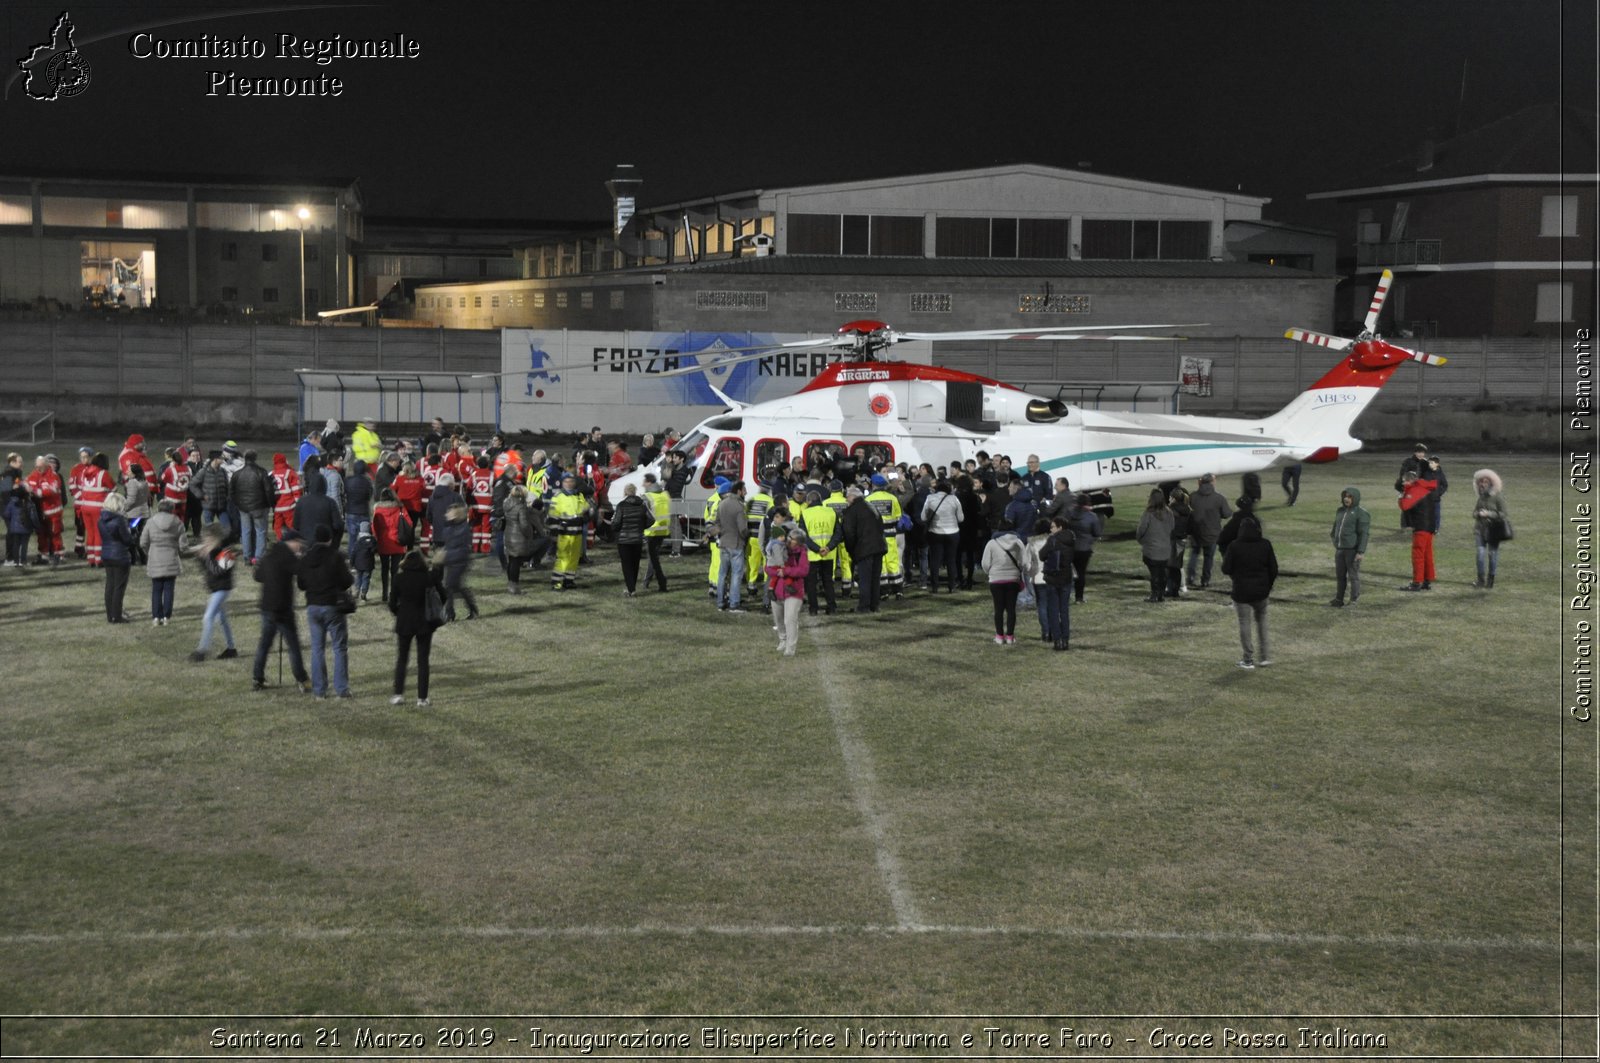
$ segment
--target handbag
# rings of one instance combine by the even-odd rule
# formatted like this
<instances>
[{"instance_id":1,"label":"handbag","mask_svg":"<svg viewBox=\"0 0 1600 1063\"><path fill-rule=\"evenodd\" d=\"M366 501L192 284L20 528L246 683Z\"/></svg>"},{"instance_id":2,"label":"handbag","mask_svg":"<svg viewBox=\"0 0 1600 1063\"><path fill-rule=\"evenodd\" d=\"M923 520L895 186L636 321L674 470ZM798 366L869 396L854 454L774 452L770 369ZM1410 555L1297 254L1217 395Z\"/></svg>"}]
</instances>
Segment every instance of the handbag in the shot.
<instances>
[{"instance_id":1,"label":"handbag","mask_svg":"<svg viewBox=\"0 0 1600 1063\"><path fill-rule=\"evenodd\" d=\"M1024 563L1007 548L1006 552L1016 564L1022 579L1021 587L1016 603L1019 608L1034 608L1037 604L1032 582L1028 580Z\"/></svg>"},{"instance_id":2,"label":"handbag","mask_svg":"<svg viewBox=\"0 0 1600 1063\"><path fill-rule=\"evenodd\" d=\"M335 602L335 607L340 614L352 614L356 612L358 607L356 599L349 591L340 591Z\"/></svg>"},{"instance_id":3,"label":"handbag","mask_svg":"<svg viewBox=\"0 0 1600 1063\"><path fill-rule=\"evenodd\" d=\"M1492 545L1498 545L1503 542L1510 541L1514 539L1514 530L1508 517L1501 516L1489 522L1487 529L1487 541Z\"/></svg>"},{"instance_id":4,"label":"handbag","mask_svg":"<svg viewBox=\"0 0 1600 1063\"><path fill-rule=\"evenodd\" d=\"M439 590L435 587L429 585L424 596L424 618L429 630L436 629L446 622L445 602Z\"/></svg>"}]
</instances>

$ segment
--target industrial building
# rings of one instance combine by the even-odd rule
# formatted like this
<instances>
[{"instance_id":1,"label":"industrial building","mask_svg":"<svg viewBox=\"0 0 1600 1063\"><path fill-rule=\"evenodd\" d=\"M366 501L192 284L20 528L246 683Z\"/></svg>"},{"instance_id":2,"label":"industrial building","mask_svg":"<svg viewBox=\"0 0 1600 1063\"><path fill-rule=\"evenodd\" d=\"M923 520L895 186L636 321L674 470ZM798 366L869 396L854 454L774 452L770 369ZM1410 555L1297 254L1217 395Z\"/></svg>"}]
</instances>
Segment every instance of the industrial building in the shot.
<instances>
[{"instance_id":1,"label":"industrial building","mask_svg":"<svg viewBox=\"0 0 1600 1063\"><path fill-rule=\"evenodd\" d=\"M701 331L817 331L861 316L884 319L903 329L948 330L1018 325L1201 322L1212 335L1276 335L1288 324L1328 327L1333 278L1308 271L1261 264L1278 254L1305 263L1305 233L1261 222L1263 198L1154 183L1077 170L1019 165L817 185L755 189L644 208L637 205L642 179L623 166L608 184L615 209L611 228L526 242L517 249L521 277L417 287L415 317L444 327ZM1231 261L1229 227L1246 222L1256 261Z\"/></svg>"},{"instance_id":2,"label":"industrial building","mask_svg":"<svg viewBox=\"0 0 1600 1063\"><path fill-rule=\"evenodd\" d=\"M0 305L133 310L156 308L207 309L285 319L314 315L318 309L347 305L355 290L353 249L363 238L362 198L356 181L299 182L195 176L80 175L0 174Z\"/></svg>"}]
</instances>

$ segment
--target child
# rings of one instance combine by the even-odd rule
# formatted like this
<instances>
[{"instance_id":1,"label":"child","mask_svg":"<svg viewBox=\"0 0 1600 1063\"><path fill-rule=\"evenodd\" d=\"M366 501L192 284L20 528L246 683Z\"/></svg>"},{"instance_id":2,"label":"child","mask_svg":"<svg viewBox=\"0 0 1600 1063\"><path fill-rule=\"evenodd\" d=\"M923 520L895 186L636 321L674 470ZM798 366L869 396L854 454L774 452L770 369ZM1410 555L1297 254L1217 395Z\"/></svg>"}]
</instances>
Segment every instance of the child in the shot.
<instances>
[{"instance_id":1,"label":"child","mask_svg":"<svg viewBox=\"0 0 1600 1063\"><path fill-rule=\"evenodd\" d=\"M362 521L359 526L357 537L351 553L351 566L356 578L356 589L360 601L366 602L371 579L376 563L376 541L369 521Z\"/></svg>"}]
</instances>

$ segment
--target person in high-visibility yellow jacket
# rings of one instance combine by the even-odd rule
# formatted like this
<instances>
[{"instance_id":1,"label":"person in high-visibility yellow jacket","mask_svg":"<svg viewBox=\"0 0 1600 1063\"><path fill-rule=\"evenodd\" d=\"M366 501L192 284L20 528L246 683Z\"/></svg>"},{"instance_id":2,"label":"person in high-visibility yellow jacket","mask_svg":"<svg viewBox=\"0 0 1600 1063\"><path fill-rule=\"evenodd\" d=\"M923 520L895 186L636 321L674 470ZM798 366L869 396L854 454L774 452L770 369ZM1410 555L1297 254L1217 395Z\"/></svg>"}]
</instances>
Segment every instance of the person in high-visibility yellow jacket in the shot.
<instances>
[{"instance_id":1,"label":"person in high-visibility yellow jacket","mask_svg":"<svg viewBox=\"0 0 1600 1063\"><path fill-rule=\"evenodd\" d=\"M351 448L356 459L366 462L369 467L375 467L380 461L382 450L382 442L377 433L370 428L365 420L360 420L351 435Z\"/></svg>"},{"instance_id":2,"label":"person in high-visibility yellow jacket","mask_svg":"<svg viewBox=\"0 0 1600 1063\"><path fill-rule=\"evenodd\" d=\"M833 567L841 583L843 593L848 594L853 590L852 568L849 553L841 543L837 548ZM822 503L833 511L836 521L841 518L849 503L845 495L843 482L834 479L827 485L830 493Z\"/></svg>"},{"instance_id":3,"label":"person in high-visibility yellow jacket","mask_svg":"<svg viewBox=\"0 0 1600 1063\"><path fill-rule=\"evenodd\" d=\"M717 511L731 481L719 475L714 481L716 490L707 498L703 509L702 532L703 541L707 542L709 555L708 584L708 594L715 602L718 592L717 586L720 568L721 552L715 536Z\"/></svg>"},{"instance_id":4,"label":"person in high-visibility yellow jacket","mask_svg":"<svg viewBox=\"0 0 1600 1063\"><path fill-rule=\"evenodd\" d=\"M552 574L552 588L559 591L574 587L586 525L590 515L590 508L584 496L577 491L575 476L568 472L563 478L561 487L550 500L547 517L547 528L556 540L556 558Z\"/></svg>"},{"instance_id":5,"label":"person in high-visibility yellow jacket","mask_svg":"<svg viewBox=\"0 0 1600 1063\"><path fill-rule=\"evenodd\" d=\"M764 578L764 542L762 535L767 516L774 502L773 497L764 483L745 500L749 535L746 541L746 567L745 582L749 593L754 594Z\"/></svg>"},{"instance_id":6,"label":"person in high-visibility yellow jacket","mask_svg":"<svg viewBox=\"0 0 1600 1063\"><path fill-rule=\"evenodd\" d=\"M649 566L646 575L646 586L652 578L656 580L659 591L663 592L667 590L666 576L660 562L660 549L669 532L670 498L664 487L658 482L655 473L646 473L644 477L643 494L651 509L654 521L644 532Z\"/></svg>"},{"instance_id":7,"label":"person in high-visibility yellow jacket","mask_svg":"<svg viewBox=\"0 0 1600 1063\"><path fill-rule=\"evenodd\" d=\"M882 521L886 548L882 566L881 593L891 593L897 598L902 597L904 581L901 557L897 539L902 512L902 508L897 497L888 491L886 478L880 474L874 474L871 478L872 490L864 499Z\"/></svg>"},{"instance_id":8,"label":"person in high-visibility yellow jacket","mask_svg":"<svg viewBox=\"0 0 1600 1063\"><path fill-rule=\"evenodd\" d=\"M530 457L525 483L526 490L531 498L547 497L551 486L548 481L549 472L546 451L536 449Z\"/></svg>"},{"instance_id":9,"label":"person in high-visibility yellow jacket","mask_svg":"<svg viewBox=\"0 0 1600 1063\"><path fill-rule=\"evenodd\" d=\"M818 615L818 588L826 599L826 610L829 615L837 612L833 584L833 567L840 536L836 514L830 506L823 504L819 493L813 492L808 495L799 521L804 530L810 567L806 580L806 601L810 615Z\"/></svg>"}]
</instances>

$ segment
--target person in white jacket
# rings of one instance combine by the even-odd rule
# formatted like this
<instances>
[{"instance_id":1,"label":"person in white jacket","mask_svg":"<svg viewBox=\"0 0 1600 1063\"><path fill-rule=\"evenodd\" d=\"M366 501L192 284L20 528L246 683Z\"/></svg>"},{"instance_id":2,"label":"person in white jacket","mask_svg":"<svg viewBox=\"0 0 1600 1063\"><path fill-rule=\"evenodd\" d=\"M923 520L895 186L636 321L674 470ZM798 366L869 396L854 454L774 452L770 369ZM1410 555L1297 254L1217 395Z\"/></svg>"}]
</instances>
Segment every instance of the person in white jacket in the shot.
<instances>
[{"instance_id":1,"label":"person in white jacket","mask_svg":"<svg viewBox=\"0 0 1600 1063\"><path fill-rule=\"evenodd\" d=\"M1037 560L1030 556L1026 543L1018 537L1014 529L1002 524L1001 528L984 548L980 564L987 576L994 608L995 644L1005 646L1014 645L1017 601L1024 583L1032 581Z\"/></svg>"},{"instance_id":2,"label":"person in white jacket","mask_svg":"<svg viewBox=\"0 0 1600 1063\"><path fill-rule=\"evenodd\" d=\"M942 479L937 481L925 499L920 515L929 546L928 582L925 589L932 593L936 592L941 563L947 570L947 591L952 594L956 590L960 529L963 513L961 501L954 493L950 481Z\"/></svg>"}]
</instances>

